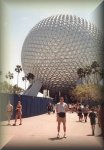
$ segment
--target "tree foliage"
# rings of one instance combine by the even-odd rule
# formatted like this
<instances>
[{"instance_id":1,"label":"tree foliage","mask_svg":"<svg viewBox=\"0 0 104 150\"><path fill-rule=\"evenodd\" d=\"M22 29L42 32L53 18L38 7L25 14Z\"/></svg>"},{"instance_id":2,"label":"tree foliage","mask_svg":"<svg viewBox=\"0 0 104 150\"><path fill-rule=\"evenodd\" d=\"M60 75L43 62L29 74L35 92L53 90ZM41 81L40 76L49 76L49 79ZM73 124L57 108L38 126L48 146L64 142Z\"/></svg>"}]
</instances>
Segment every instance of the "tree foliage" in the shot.
<instances>
[{"instance_id":1,"label":"tree foliage","mask_svg":"<svg viewBox=\"0 0 104 150\"><path fill-rule=\"evenodd\" d=\"M17 86L18 85L14 85L14 86L10 84L6 81L2 82L0 84L0 92L2 93L6 93L13 94L16 93L14 94L19 94L24 90L22 88Z\"/></svg>"},{"instance_id":2,"label":"tree foliage","mask_svg":"<svg viewBox=\"0 0 104 150\"><path fill-rule=\"evenodd\" d=\"M80 100L83 99L89 98L95 100L101 100L103 97L103 89L104 87L99 85L89 84L91 85L87 84L85 85L80 85L76 87L73 91L73 93L76 97L76 98Z\"/></svg>"}]
</instances>

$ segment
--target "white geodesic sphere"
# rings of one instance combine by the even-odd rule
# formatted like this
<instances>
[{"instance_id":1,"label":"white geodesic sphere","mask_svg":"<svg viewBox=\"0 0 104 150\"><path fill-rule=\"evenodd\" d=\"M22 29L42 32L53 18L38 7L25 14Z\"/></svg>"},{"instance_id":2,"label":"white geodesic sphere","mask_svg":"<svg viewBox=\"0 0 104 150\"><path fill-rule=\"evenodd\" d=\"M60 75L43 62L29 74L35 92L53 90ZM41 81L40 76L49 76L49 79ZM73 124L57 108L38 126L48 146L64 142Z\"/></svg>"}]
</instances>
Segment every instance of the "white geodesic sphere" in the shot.
<instances>
[{"instance_id":1,"label":"white geodesic sphere","mask_svg":"<svg viewBox=\"0 0 104 150\"><path fill-rule=\"evenodd\" d=\"M22 52L22 58L21 56L23 71L24 69L25 74L32 73L35 75L35 80L39 80L42 82L43 86L48 87L48 89L57 88L69 88L70 84L74 81L76 81L78 77L77 72L77 68L84 67L87 65L91 65L92 61L100 61L101 51L100 52L101 44L100 33L94 25L81 18L75 16L67 15L58 15L56 16L52 16L45 19L41 21L36 25L33 28L29 33L26 38L23 45Z\"/></svg>"}]
</instances>

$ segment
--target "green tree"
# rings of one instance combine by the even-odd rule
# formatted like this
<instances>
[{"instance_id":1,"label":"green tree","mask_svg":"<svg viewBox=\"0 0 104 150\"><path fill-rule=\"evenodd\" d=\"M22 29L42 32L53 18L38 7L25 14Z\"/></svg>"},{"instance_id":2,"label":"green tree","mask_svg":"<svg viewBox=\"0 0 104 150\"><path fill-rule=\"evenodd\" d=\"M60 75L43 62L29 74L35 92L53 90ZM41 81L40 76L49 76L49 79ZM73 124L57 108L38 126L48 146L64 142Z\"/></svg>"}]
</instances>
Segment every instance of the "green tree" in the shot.
<instances>
[{"instance_id":1,"label":"green tree","mask_svg":"<svg viewBox=\"0 0 104 150\"><path fill-rule=\"evenodd\" d=\"M2 83L1 81L0 88L1 93L13 93L13 89L11 83L10 85L7 81L3 81Z\"/></svg>"},{"instance_id":2,"label":"green tree","mask_svg":"<svg viewBox=\"0 0 104 150\"><path fill-rule=\"evenodd\" d=\"M14 76L12 75L14 74L9 71L5 76L8 80L9 78L9 83L10 85L10 80L13 79Z\"/></svg>"},{"instance_id":3,"label":"green tree","mask_svg":"<svg viewBox=\"0 0 104 150\"><path fill-rule=\"evenodd\" d=\"M81 82L83 85L83 80L85 77L85 70L82 68L78 68L77 70L77 74L79 78L80 80L81 78Z\"/></svg>"},{"instance_id":4,"label":"green tree","mask_svg":"<svg viewBox=\"0 0 104 150\"><path fill-rule=\"evenodd\" d=\"M90 76L92 72L92 70L91 66L86 66L84 69L85 73L86 83L89 84L90 83L91 85L91 81Z\"/></svg>"},{"instance_id":5,"label":"green tree","mask_svg":"<svg viewBox=\"0 0 104 150\"><path fill-rule=\"evenodd\" d=\"M100 70L100 67L97 61L93 61L91 65L92 71L92 72L94 75L94 83L97 84L98 84L99 81L98 76L100 73L99 68Z\"/></svg>"},{"instance_id":6,"label":"green tree","mask_svg":"<svg viewBox=\"0 0 104 150\"><path fill-rule=\"evenodd\" d=\"M28 73L27 75L27 79L29 82L33 82L35 76L31 73Z\"/></svg>"},{"instance_id":7,"label":"green tree","mask_svg":"<svg viewBox=\"0 0 104 150\"><path fill-rule=\"evenodd\" d=\"M15 94L19 94L24 91L23 90L22 88L17 86L18 85L14 85L13 88L13 93Z\"/></svg>"},{"instance_id":8,"label":"green tree","mask_svg":"<svg viewBox=\"0 0 104 150\"><path fill-rule=\"evenodd\" d=\"M22 67L19 65L17 65L15 69L15 70L17 73L17 86L18 88L18 83L19 75L22 70Z\"/></svg>"},{"instance_id":9,"label":"green tree","mask_svg":"<svg viewBox=\"0 0 104 150\"><path fill-rule=\"evenodd\" d=\"M78 86L73 90L73 94L78 98L76 99L81 99L79 100L83 99L83 100L87 98L90 98L97 101L101 100L103 95L103 86L91 84L88 85L87 83L86 85Z\"/></svg>"},{"instance_id":10,"label":"green tree","mask_svg":"<svg viewBox=\"0 0 104 150\"><path fill-rule=\"evenodd\" d=\"M104 85L104 70L103 67L100 71L100 81L102 81L102 85Z\"/></svg>"},{"instance_id":11,"label":"green tree","mask_svg":"<svg viewBox=\"0 0 104 150\"><path fill-rule=\"evenodd\" d=\"M26 74L23 78L22 76L22 79L25 83L25 91L26 89L26 85L27 77Z\"/></svg>"}]
</instances>

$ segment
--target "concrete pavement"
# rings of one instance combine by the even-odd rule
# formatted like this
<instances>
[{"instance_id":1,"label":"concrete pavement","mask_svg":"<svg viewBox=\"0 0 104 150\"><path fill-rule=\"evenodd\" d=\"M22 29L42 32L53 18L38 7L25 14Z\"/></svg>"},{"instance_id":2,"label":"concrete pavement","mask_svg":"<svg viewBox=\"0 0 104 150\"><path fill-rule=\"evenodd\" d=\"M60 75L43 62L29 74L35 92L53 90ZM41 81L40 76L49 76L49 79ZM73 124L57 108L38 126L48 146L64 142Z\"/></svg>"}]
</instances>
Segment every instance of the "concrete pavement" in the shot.
<instances>
[{"instance_id":1,"label":"concrete pavement","mask_svg":"<svg viewBox=\"0 0 104 150\"><path fill-rule=\"evenodd\" d=\"M78 122L78 117L76 113L70 113L68 112L66 118L67 116L67 138L63 138L63 134L62 125L61 123L61 130L60 134L61 138L59 139L56 138L57 134L57 129L56 114L50 114L52 115L45 114L38 116L27 118L23 119L23 125L18 125L19 123L19 119L16 126L7 126L7 122L5 121L1 123L2 132L1 147L4 150L8 150L9 148L18 149L26 148L30 149L41 148L69 148L93 148L102 149L104 148L102 144L102 138L98 136L100 134L100 130L98 126L99 125L96 125L96 129L95 136L91 136L91 128L89 120L89 118L87 123L83 122ZM11 124L13 124L15 120L11 120Z\"/></svg>"}]
</instances>

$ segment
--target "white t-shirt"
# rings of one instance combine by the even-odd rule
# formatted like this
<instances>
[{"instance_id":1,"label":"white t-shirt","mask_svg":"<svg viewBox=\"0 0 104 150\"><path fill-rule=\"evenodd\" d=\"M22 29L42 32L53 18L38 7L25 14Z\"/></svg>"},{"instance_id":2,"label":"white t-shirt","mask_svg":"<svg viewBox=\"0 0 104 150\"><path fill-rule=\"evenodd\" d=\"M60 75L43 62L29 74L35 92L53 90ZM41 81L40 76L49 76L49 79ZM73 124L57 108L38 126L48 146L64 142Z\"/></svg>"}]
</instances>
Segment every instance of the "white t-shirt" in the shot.
<instances>
[{"instance_id":1,"label":"white t-shirt","mask_svg":"<svg viewBox=\"0 0 104 150\"><path fill-rule=\"evenodd\" d=\"M10 104L8 104L7 107L7 112L12 112L13 110L13 106Z\"/></svg>"},{"instance_id":2,"label":"white t-shirt","mask_svg":"<svg viewBox=\"0 0 104 150\"><path fill-rule=\"evenodd\" d=\"M82 110L84 107L82 104L81 106Z\"/></svg>"},{"instance_id":3,"label":"white t-shirt","mask_svg":"<svg viewBox=\"0 0 104 150\"><path fill-rule=\"evenodd\" d=\"M61 104L60 102L56 104L56 109L57 113L63 112L67 112L65 111L69 108L68 107L66 103Z\"/></svg>"}]
</instances>

